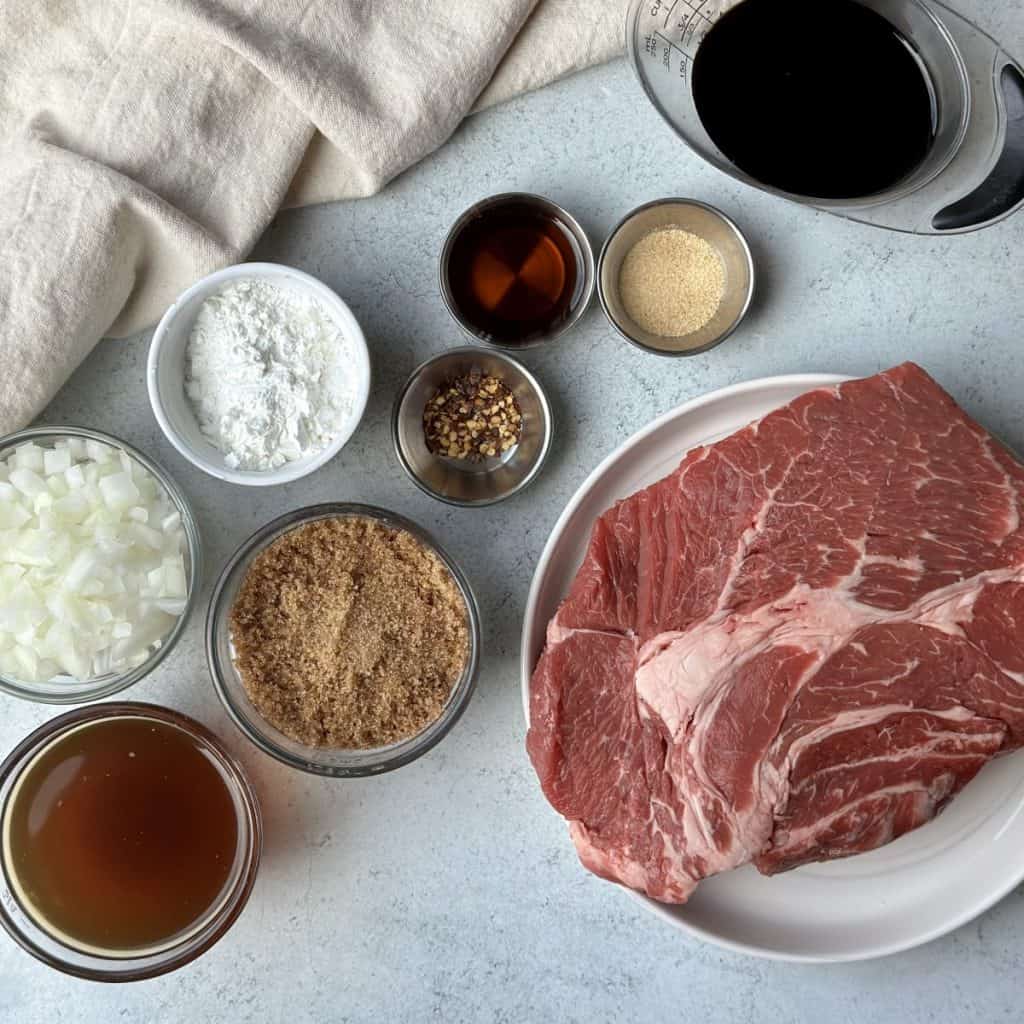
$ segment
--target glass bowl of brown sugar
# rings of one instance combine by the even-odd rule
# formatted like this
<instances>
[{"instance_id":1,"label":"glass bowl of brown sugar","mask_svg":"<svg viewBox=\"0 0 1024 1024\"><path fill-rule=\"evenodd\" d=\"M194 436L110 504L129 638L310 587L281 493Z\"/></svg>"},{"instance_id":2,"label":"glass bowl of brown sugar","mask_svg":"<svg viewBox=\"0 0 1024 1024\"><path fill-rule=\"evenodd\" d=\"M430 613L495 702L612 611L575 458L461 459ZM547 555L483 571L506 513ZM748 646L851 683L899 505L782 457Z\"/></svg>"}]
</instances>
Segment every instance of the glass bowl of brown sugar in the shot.
<instances>
[{"instance_id":1,"label":"glass bowl of brown sugar","mask_svg":"<svg viewBox=\"0 0 1024 1024\"><path fill-rule=\"evenodd\" d=\"M249 538L230 559L216 584L207 617L206 642L209 665L218 695L237 726L261 750L295 769L330 777L364 777L392 771L422 756L446 736L465 710L475 688L481 645L479 612L472 590L461 570L425 530L400 515L367 505L333 503L302 508L276 519Z\"/></svg>"}]
</instances>

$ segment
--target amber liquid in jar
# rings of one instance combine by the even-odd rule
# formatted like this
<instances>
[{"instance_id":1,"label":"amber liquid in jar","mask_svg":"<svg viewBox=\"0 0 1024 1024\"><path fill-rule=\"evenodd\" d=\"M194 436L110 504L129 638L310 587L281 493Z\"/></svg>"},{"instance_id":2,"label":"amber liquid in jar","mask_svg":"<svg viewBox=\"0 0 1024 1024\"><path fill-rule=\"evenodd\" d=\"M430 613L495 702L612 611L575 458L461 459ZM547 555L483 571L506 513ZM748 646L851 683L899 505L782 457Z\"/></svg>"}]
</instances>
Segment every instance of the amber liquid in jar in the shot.
<instances>
[{"instance_id":1,"label":"amber liquid in jar","mask_svg":"<svg viewBox=\"0 0 1024 1024\"><path fill-rule=\"evenodd\" d=\"M26 912L46 931L73 948L111 956L133 956L165 949L187 938L224 902L236 860L240 812L223 771L203 743L175 725L144 717L122 717L87 723L58 736L31 761L14 785L3 822L4 859L10 884Z\"/></svg>"},{"instance_id":2,"label":"amber liquid in jar","mask_svg":"<svg viewBox=\"0 0 1024 1024\"><path fill-rule=\"evenodd\" d=\"M448 277L452 298L463 319L478 331L503 344L522 344L537 339L555 328L569 316L578 278L577 257L567 234L557 220L525 202L487 209L465 226L453 242L448 260Z\"/></svg>"}]
</instances>

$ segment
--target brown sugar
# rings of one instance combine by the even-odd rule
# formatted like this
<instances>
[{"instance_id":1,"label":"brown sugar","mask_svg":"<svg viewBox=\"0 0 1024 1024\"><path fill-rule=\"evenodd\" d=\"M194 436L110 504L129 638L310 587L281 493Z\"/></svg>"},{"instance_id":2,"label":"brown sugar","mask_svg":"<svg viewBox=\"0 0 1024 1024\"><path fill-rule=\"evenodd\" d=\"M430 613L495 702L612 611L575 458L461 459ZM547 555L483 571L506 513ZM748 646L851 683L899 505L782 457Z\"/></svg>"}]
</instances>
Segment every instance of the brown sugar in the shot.
<instances>
[{"instance_id":1,"label":"brown sugar","mask_svg":"<svg viewBox=\"0 0 1024 1024\"><path fill-rule=\"evenodd\" d=\"M245 688L260 715L289 737L307 745L355 749L383 747L419 733L440 715L469 658L469 631L465 602L459 587L440 558L409 533L364 517L336 517L305 524L281 536L255 559L241 586L230 615L236 665Z\"/></svg>"}]
</instances>

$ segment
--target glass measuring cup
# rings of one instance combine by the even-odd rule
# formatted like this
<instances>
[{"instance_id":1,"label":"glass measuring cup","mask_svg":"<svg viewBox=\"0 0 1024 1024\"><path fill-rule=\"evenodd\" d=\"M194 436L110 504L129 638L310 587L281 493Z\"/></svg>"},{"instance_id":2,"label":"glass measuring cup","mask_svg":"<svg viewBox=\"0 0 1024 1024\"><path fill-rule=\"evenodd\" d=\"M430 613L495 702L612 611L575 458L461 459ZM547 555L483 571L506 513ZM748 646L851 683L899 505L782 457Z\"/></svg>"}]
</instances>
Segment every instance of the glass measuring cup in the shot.
<instances>
[{"instance_id":1,"label":"glass measuring cup","mask_svg":"<svg viewBox=\"0 0 1024 1024\"><path fill-rule=\"evenodd\" d=\"M715 145L699 117L692 93L692 68L703 40L721 16L744 0L632 0L627 17L627 51L649 99L682 139L706 160L735 179L798 203L875 225L918 234L945 234L975 230L1007 217L1024 203L1024 71L987 34L936 0L857 0L889 21L912 47L932 86L935 103L935 136L927 157L910 175L883 192L853 199L827 200L793 194L768 186L744 173Z\"/></svg>"}]
</instances>

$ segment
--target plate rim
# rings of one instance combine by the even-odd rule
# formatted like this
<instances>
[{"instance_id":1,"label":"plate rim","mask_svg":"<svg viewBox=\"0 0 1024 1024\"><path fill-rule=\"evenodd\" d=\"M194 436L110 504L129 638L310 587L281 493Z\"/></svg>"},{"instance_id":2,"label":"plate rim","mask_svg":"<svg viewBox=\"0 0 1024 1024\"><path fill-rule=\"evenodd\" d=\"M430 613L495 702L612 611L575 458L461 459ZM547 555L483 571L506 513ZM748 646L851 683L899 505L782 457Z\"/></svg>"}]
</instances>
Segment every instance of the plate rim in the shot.
<instances>
[{"instance_id":1,"label":"plate rim","mask_svg":"<svg viewBox=\"0 0 1024 1024\"><path fill-rule=\"evenodd\" d=\"M530 637L536 618L539 599L552 559L570 520L612 467L659 429L677 419L686 419L696 412L730 398L781 386L804 387L800 393L856 379L853 375L829 373L803 373L761 377L717 388L689 400L660 415L631 435L604 458L586 477L572 495L553 525L535 568L525 605L520 640L520 685L525 723L529 726L529 690L532 673ZM1024 880L1024 861L1023 857L1019 867L1012 871L1005 882L952 918L911 937L846 953L820 954L795 953L731 939L674 916L666 905L624 886L617 886L631 899L677 930L728 951L773 961L809 964L850 963L882 958L922 946L963 926L998 903Z\"/></svg>"}]
</instances>

